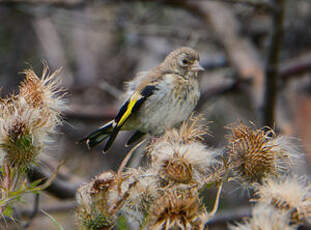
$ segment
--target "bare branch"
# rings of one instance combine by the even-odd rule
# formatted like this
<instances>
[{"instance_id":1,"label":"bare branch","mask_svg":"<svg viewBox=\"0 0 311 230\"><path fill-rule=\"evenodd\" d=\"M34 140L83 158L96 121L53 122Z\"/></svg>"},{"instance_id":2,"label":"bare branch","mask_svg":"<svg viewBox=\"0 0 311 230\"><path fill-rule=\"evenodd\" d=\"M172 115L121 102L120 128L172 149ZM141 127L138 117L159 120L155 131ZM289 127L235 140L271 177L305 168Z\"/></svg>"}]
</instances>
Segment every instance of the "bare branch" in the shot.
<instances>
[{"instance_id":1,"label":"bare branch","mask_svg":"<svg viewBox=\"0 0 311 230\"><path fill-rule=\"evenodd\" d=\"M275 12L272 17L273 24L271 37L271 41L268 56L266 67L265 80L265 84L263 101L262 110L262 124L273 128L275 121L275 109L277 97L277 88L279 69L279 58L280 52L281 42L283 35L283 25L285 9L285 0L274 0L276 4L278 4L280 10Z\"/></svg>"}]
</instances>

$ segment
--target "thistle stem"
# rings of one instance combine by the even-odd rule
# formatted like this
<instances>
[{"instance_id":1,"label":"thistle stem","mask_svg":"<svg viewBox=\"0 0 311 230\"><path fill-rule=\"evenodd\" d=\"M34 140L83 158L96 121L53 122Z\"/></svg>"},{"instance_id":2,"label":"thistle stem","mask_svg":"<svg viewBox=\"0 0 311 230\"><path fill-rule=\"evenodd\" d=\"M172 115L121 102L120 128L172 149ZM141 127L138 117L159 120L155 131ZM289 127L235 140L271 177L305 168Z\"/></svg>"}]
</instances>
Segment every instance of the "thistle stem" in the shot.
<instances>
[{"instance_id":1,"label":"thistle stem","mask_svg":"<svg viewBox=\"0 0 311 230\"><path fill-rule=\"evenodd\" d=\"M222 179L220 186L219 184L218 189L215 201L214 206L212 210L209 214L209 217L213 216L217 212L219 205L220 197L223 185L223 181Z\"/></svg>"},{"instance_id":2,"label":"thistle stem","mask_svg":"<svg viewBox=\"0 0 311 230\"><path fill-rule=\"evenodd\" d=\"M134 151L146 141L146 139L143 140L136 145L128 152L126 156L122 161L118 170L117 174L120 175L127 164L129 160L133 154Z\"/></svg>"}]
</instances>

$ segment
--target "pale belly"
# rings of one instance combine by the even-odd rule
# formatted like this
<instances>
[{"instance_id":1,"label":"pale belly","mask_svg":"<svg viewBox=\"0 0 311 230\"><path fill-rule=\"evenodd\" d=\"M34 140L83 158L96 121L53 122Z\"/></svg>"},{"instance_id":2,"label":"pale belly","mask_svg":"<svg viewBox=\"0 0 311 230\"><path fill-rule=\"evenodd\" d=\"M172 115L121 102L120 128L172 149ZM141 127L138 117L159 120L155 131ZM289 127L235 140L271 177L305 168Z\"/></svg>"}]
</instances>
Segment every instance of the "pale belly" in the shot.
<instances>
[{"instance_id":1,"label":"pale belly","mask_svg":"<svg viewBox=\"0 0 311 230\"><path fill-rule=\"evenodd\" d=\"M196 80L190 84L192 85L186 85L180 89L177 97L176 93L176 89L170 85L163 85L162 90L158 90L151 96L145 101L137 113L133 116L129 118L127 128L132 129L138 130L142 132L149 133L153 135L160 135L166 130L178 126L180 123L188 118L196 105L200 95L197 81Z\"/></svg>"}]
</instances>

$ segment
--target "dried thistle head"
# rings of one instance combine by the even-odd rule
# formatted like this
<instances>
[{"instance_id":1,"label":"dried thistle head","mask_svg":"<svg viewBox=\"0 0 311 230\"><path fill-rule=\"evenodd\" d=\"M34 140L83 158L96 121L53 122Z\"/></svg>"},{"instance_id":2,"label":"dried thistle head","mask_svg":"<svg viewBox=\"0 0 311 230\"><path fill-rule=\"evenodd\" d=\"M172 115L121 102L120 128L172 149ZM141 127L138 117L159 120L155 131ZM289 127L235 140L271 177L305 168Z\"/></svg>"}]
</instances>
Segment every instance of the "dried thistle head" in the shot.
<instances>
[{"instance_id":1,"label":"dried thistle head","mask_svg":"<svg viewBox=\"0 0 311 230\"><path fill-rule=\"evenodd\" d=\"M191 114L191 115L188 120L187 120L182 123L178 129L171 129L165 132L166 133L162 136L162 140L173 143L176 143L185 144L198 141L202 141L204 136L204 135L208 134L208 129L206 124L207 124L202 115L201 114L195 115L196 114Z\"/></svg>"},{"instance_id":2,"label":"dried thistle head","mask_svg":"<svg viewBox=\"0 0 311 230\"><path fill-rule=\"evenodd\" d=\"M183 230L190 229L203 229L204 225L202 221L202 217L206 215L205 208L202 207L201 202L198 195L196 191L192 190L183 191L171 190L166 190L162 196L151 205L149 215L148 229L185 229Z\"/></svg>"},{"instance_id":3,"label":"dried thistle head","mask_svg":"<svg viewBox=\"0 0 311 230\"><path fill-rule=\"evenodd\" d=\"M40 111L30 109L27 104L21 97L15 97L10 99L1 101L6 104L1 104L2 109L0 113L0 147L2 159L8 161L8 163L11 167L15 167L23 171L29 167L31 163L34 163L36 157L42 149L42 144L40 141L40 133L37 132L39 128L38 124L40 124Z\"/></svg>"},{"instance_id":4,"label":"dried thistle head","mask_svg":"<svg viewBox=\"0 0 311 230\"><path fill-rule=\"evenodd\" d=\"M159 141L153 144L152 152L150 152L152 164L152 169L154 173L160 175L164 180L174 182L188 184L193 184L193 183L202 185L207 182L205 180L213 166L216 162L215 157L215 152L207 149L203 144L196 142L186 144L174 143L167 142L159 140Z\"/></svg>"},{"instance_id":5,"label":"dried thistle head","mask_svg":"<svg viewBox=\"0 0 311 230\"><path fill-rule=\"evenodd\" d=\"M263 178L270 176L278 176L285 171L291 166L292 160L297 154L297 151L291 145L289 140L284 137L278 137L270 128L266 131L262 129L256 129L241 123L239 124L235 124L230 127L231 133L227 138L229 143L228 147L230 162L232 169L239 179L249 184L256 182L261 182Z\"/></svg>"},{"instance_id":6,"label":"dried thistle head","mask_svg":"<svg viewBox=\"0 0 311 230\"><path fill-rule=\"evenodd\" d=\"M235 225L230 225L229 228L231 230L286 230L293 230L297 228L295 227L290 225L289 221L288 214L275 209L271 206L261 204L255 206L252 211L252 217L248 219L243 223L239 223Z\"/></svg>"},{"instance_id":7,"label":"dried thistle head","mask_svg":"<svg viewBox=\"0 0 311 230\"><path fill-rule=\"evenodd\" d=\"M34 108L40 108L43 114L47 119L51 120L50 122L56 123L60 121L60 112L65 109L64 96L64 90L60 86L61 82L59 77L58 79L57 77L62 69L59 69L52 73L49 70L48 66L44 64L42 74L40 79L32 69L28 69L23 72L26 76L24 81L20 84L19 91L19 96L24 97L27 103ZM51 127L56 126L52 124ZM45 125L48 126L48 124Z\"/></svg>"},{"instance_id":8,"label":"dried thistle head","mask_svg":"<svg viewBox=\"0 0 311 230\"><path fill-rule=\"evenodd\" d=\"M123 207L126 202L132 191L132 188L136 186L137 182L136 180L133 180L126 175L119 175L111 171L107 171L95 177L91 182L86 185L82 186L78 191L77 195L77 199L79 206L77 211L77 215L81 225L86 229L111 229L117 221L118 217L118 213ZM100 226L103 228L94 228L95 224L96 226ZM93 226L92 228L89 226Z\"/></svg>"},{"instance_id":9,"label":"dried thistle head","mask_svg":"<svg viewBox=\"0 0 311 230\"><path fill-rule=\"evenodd\" d=\"M114 172L109 171L104 173L103 173L96 177L89 183L80 187L77 192L77 201L79 205L76 214L78 218L81 229L92 230L111 229L114 225L116 217L110 215L109 210L109 206L108 201L109 193L115 183L116 176Z\"/></svg>"},{"instance_id":10,"label":"dried thistle head","mask_svg":"<svg viewBox=\"0 0 311 230\"><path fill-rule=\"evenodd\" d=\"M202 120L201 116L192 116L189 120L184 122L180 128L168 130L164 135L153 142L148 148L148 153L150 154L152 167L151 167L155 174L159 175L168 182L190 184L204 184L210 169L215 162L215 152L206 148L204 144L200 142L206 132L203 126L199 125Z\"/></svg>"},{"instance_id":11,"label":"dried thistle head","mask_svg":"<svg viewBox=\"0 0 311 230\"><path fill-rule=\"evenodd\" d=\"M305 220L309 222L311 221L311 185L307 183L305 179L295 176L293 177L288 177L281 180L273 180L272 178L265 180L263 184L256 186L256 197L254 200L261 203L269 204L280 210L284 211L288 211L290 214L291 222L296 224L300 224Z\"/></svg>"},{"instance_id":12,"label":"dried thistle head","mask_svg":"<svg viewBox=\"0 0 311 230\"><path fill-rule=\"evenodd\" d=\"M137 180L138 182L132 189L131 193L130 193L126 203L126 205L129 209L134 210L141 212L146 212L149 208L152 203L160 196L161 192L161 190L158 183L159 183L158 176L153 174L154 173L150 170L146 170L139 168L140 169L135 169L131 168L133 169L129 169L124 173L132 180Z\"/></svg>"},{"instance_id":13,"label":"dried thistle head","mask_svg":"<svg viewBox=\"0 0 311 230\"><path fill-rule=\"evenodd\" d=\"M9 131L9 135L8 135L6 140L0 146L3 152L3 155L5 155L5 159L11 167L18 168L22 172L27 169L28 169L31 164L37 162L35 160L41 149L41 146L33 144L33 138L28 129L25 123L21 122L16 122Z\"/></svg>"},{"instance_id":14,"label":"dried thistle head","mask_svg":"<svg viewBox=\"0 0 311 230\"><path fill-rule=\"evenodd\" d=\"M57 81L54 79L58 71L50 75L47 72L47 67L45 67L43 71L43 78L39 79L32 70L25 71L26 75L26 79L21 83L19 95L10 95L9 97L0 99L0 147L1 163L5 160L7 160L10 166L13 166L23 171L29 167L31 163L34 163L38 154L43 150L46 144L50 143L50 139L49 135L53 132L60 119L60 112L62 108L59 104L63 104L62 96L57 89L58 85Z\"/></svg>"}]
</instances>

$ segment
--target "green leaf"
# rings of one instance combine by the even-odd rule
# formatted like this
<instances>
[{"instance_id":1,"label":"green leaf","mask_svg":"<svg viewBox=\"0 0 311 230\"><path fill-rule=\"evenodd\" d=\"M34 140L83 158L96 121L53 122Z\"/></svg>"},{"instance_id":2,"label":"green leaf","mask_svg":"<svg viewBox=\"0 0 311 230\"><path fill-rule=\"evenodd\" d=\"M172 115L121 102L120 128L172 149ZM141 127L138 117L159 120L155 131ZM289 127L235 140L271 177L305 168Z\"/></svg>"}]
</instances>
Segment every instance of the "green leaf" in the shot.
<instances>
[{"instance_id":1,"label":"green leaf","mask_svg":"<svg viewBox=\"0 0 311 230\"><path fill-rule=\"evenodd\" d=\"M3 212L3 215L8 217L12 217L13 213L13 209L11 205L8 205Z\"/></svg>"}]
</instances>

